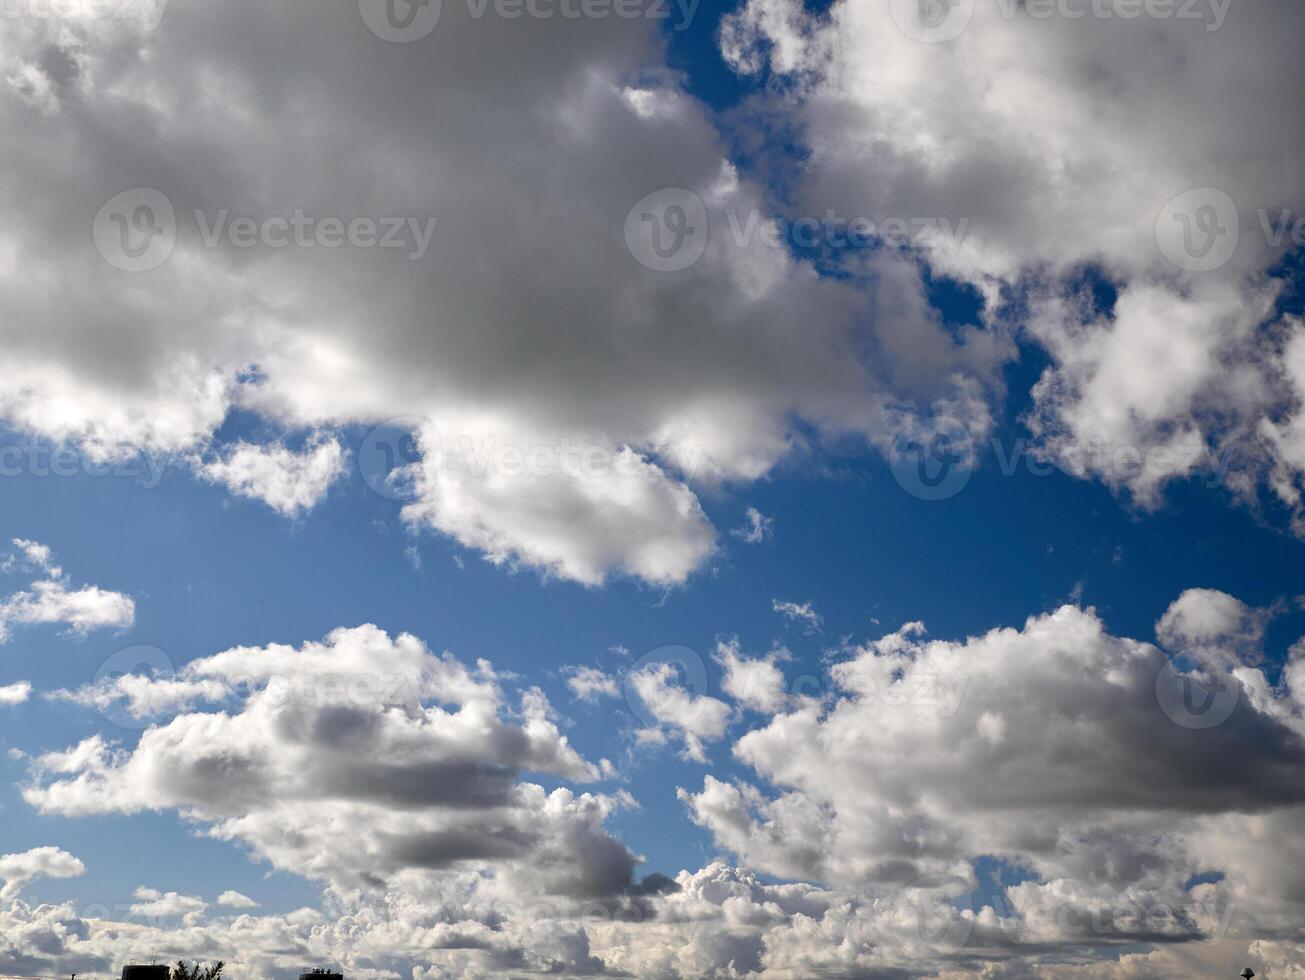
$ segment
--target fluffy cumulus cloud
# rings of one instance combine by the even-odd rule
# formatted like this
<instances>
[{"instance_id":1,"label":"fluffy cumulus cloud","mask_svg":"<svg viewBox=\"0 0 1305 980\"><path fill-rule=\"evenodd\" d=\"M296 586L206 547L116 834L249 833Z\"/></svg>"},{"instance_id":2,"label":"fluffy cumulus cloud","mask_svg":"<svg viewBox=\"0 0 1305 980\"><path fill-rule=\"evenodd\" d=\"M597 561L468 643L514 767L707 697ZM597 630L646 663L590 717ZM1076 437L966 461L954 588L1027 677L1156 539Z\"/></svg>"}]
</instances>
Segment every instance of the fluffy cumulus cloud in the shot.
<instances>
[{"instance_id":1,"label":"fluffy cumulus cloud","mask_svg":"<svg viewBox=\"0 0 1305 980\"><path fill-rule=\"evenodd\" d=\"M787 703L787 682L776 662L788 657L787 651L779 650L763 658L751 658L743 655L738 641L718 643L716 659L723 671L722 690L742 706L761 712L775 713Z\"/></svg>"},{"instance_id":2,"label":"fluffy cumulus cloud","mask_svg":"<svg viewBox=\"0 0 1305 980\"><path fill-rule=\"evenodd\" d=\"M653 662L628 675L626 683L641 717L650 724L636 732L641 742L660 744L672 736L680 740L684 757L699 762L705 761L705 743L720 739L725 733L731 717L731 709L728 704L709 695L696 693L691 686L685 684L678 665L671 662Z\"/></svg>"},{"instance_id":3,"label":"fluffy cumulus cloud","mask_svg":"<svg viewBox=\"0 0 1305 980\"><path fill-rule=\"evenodd\" d=\"M64 626L72 635L83 636L97 629L130 627L134 621L136 605L130 596L91 585L75 587L62 568L54 564L52 553L48 546L25 539L14 539L15 552L0 564L0 572L15 573L25 571L37 576L26 588L8 595L0 595L0 642L7 641L14 626L22 625L51 624ZM22 685L18 685L10 691L15 698Z\"/></svg>"},{"instance_id":4,"label":"fluffy cumulus cloud","mask_svg":"<svg viewBox=\"0 0 1305 980\"><path fill-rule=\"evenodd\" d=\"M598 668L587 666L579 666L572 669L565 682L579 701L593 702L603 698L615 698L620 696L620 687L616 677Z\"/></svg>"},{"instance_id":5,"label":"fluffy cumulus cloud","mask_svg":"<svg viewBox=\"0 0 1305 980\"><path fill-rule=\"evenodd\" d=\"M81 861L62 849L50 845L19 853L0 855L0 901L8 901L33 880L40 878L70 878L84 874L85 868Z\"/></svg>"},{"instance_id":6,"label":"fluffy cumulus cloud","mask_svg":"<svg viewBox=\"0 0 1305 980\"><path fill-rule=\"evenodd\" d=\"M135 902L128 909L132 916L155 920L166 919L177 919L188 925L193 924L202 918L208 906L206 902L195 896L184 895L173 891L164 893L156 889L142 886L134 891Z\"/></svg>"},{"instance_id":7,"label":"fluffy cumulus cloud","mask_svg":"<svg viewBox=\"0 0 1305 980\"><path fill-rule=\"evenodd\" d=\"M1108 946L1126 941L1185 942L1241 938L1299 939L1302 882L1294 855L1299 835L1287 829L1305 816L1305 703L1298 677L1299 646L1277 687L1256 667L1262 614L1221 593L1194 589L1179 596L1157 625L1158 639L1170 649L1109 634L1094 612L1069 606L962 642L929 641L919 623L858 648L830 668L831 691L824 699L806 698L736 740L733 753L767 784L706 776L700 789L680 791L694 820L749 867L785 878L823 882L840 891L900 909L904 894L945 896L917 940L879 946L862 966L909 969L912 956L961 963L1003 949L1027 957L1042 947ZM981 857L1003 862L1023 880L979 899L975 862ZM1167 975L1137 963L1137 976Z\"/></svg>"},{"instance_id":8,"label":"fluffy cumulus cloud","mask_svg":"<svg viewBox=\"0 0 1305 980\"><path fill-rule=\"evenodd\" d=\"M188 663L175 678L137 680L167 688L156 698L136 688L104 687L68 694L91 704L113 698L164 713L131 747L113 744L98 735L33 760L25 798L45 814L72 816L176 810L201 833L238 843L273 866L323 882L329 913L253 917L254 900L230 890L211 903L202 897L141 887L116 919L103 910L12 906L16 935L46 937L0 954L0 965L107 963L151 944L174 955L225 957L251 976L267 976L311 958L379 969L429 969L432 976L460 975L461 965L487 970L597 970L580 924L590 910L642 917L671 881L633 875L639 859L605 827L610 815L633 802L622 790L609 794L545 788L524 778L527 772L569 783L592 783L611 771L607 761L589 762L572 749L538 688L510 701L489 663L468 667L449 655L436 656L417 638L365 627L337 630L318 643L232 649ZM68 870L40 851L0 861L9 899L33 877ZM215 915L213 905L237 911L234 918Z\"/></svg>"},{"instance_id":9,"label":"fluffy cumulus cloud","mask_svg":"<svg viewBox=\"0 0 1305 980\"><path fill-rule=\"evenodd\" d=\"M750 0L721 27L722 52L740 74L784 78L757 106L755 123L778 121L805 152L789 205L797 214L855 222L961 228L961 235L896 234L934 270L976 287L984 299L983 322L1009 325L1050 355L1027 418L1043 454L1069 472L1127 490L1144 506L1158 503L1166 481L1213 469L1244 496L1262 479L1299 514L1301 466L1301 323L1273 314L1283 282L1267 274L1297 240L1301 130L1281 124L1303 71L1293 40L1305 25L1305 11L1290 0L1251 4L1032 4L979 0L934 5L892 0L836 3L822 14L795 0ZM886 348L912 323L909 281L920 272L900 262L878 271L894 287L880 294L900 315L876 324ZM1114 288L1111 297L1086 285L1085 269Z\"/></svg>"},{"instance_id":10,"label":"fluffy cumulus cloud","mask_svg":"<svg viewBox=\"0 0 1305 980\"><path fill-rule=\"evenodd\" d=\"M259 903L244 894L234 890L227 890L220 895L218 899L218 904L225 907L240 909L250 909L259 907Z\"/></svg>"},{"instance_id":11,"label":"fluffy cumulus cloud","mask_svg":"<svg viewBox=\"0 0 1305 980\"><path fill-rule=\"evenodd\" d=\"M261 501L285 516L294 516L312 508L345 471L347 455L340 443L332 439L324 439L297 453L282 445L262 446L242 442L227 448L216 458L199 464L198 472L205 479L227 486L233 493Z\"/></svg>"},{"instance_id":12,"label":"fluffy cumulus cloud","mask_svg":"<svg viewBox=\"0 0 1305 980\"><path fill-rule=\"evenodd\" d=\"M28 700L32 692L31 682L21 681L8 685L0 686L0 706L22 704Z\"/></svg>"},{"instance_id":13,"label":"fluffy cumulus cloud","mask_svg":"<svg viewBox=\"0 0 1305 980\"><path fill-rule=\"evenodd\" d=\"M130 17L22 16L8 19L0 52L0 120L28 137L4 162L6 230L0 241L0 301L13 355L0 388L0 414L10 426L78 446L100 461L147 450L193 459L200 475L293 514L317 500L339 468L330 430L388 423L414 434L407 518L501 561L592 584L621 573L658 584L679 583L711 555L716 536L693 486L757 479L812 432L865 435L882 444L899 420L936 403L961 404L992 388L1005 347L982 337L955 343L933 325L918 345L904 333L893 356L941 360L946 370L903 387L864 356L863 329L874 310L867 282L824 277L760 234L734 237L723 230L765 210L764 195L733 166L709 116L666 66L659 17L553 18L475 17L466 4L446 5L430 34L411 44L388 44L370 30L356 0L297 3L283 10L209 1L164 8L154 31ZM698 259L679 271L661 271L649 223L632 210L662 188L691 189L716 233L688 242ZM220 445L219 428L238 409L284 433L267 444ZM306 432L328 439L306 456L284 448ZM974 426L989 424L980 398Z\"/></svg>"},{"instance_id":14,"label":"fluffy cumulus cloud","mask_svg":"<svg viewBox=\"0 0 1305 980\"><path fill-rule=\"evenodd\" d=\"M1157 621L1157 644L1110 634L1094 611L1068 606L964 641L931 640L919 622L847 651L828 666L825 686L789 695L782 650L760 659L725 641L716 651L725 690L744 712L677 681L666 663L630 673L636 708L695 759L733 730L732 752L757 778L711 772L679 792L689 817L708 832L723 856L699 869L635 877L637 858L606 826L630 797L545 789L523 778L530 771L575 784L598 780L609 770L572 750L536 688L511 701L489 663L470 668L408 636L390 637L374 627L336 631L319 643L229 650L188 664L176 680L219 684L143 734L134 747L114 747L98 736L33 761L25 799L49 815L178 810L203 833L242 843L259 859L323 882L322 907L281 915L257 915L252 899L230 891L211 899L142 887L124 912L24 904L14 896L34 876L77 873L81 865L54 848L0 859L9 898L0 968L104 969L138 949L227 960L259 980L312 961L425 977L549 974L672 977L730 976L1149 977L1217 974L1238 962L1288 975L1305 967L1299 823L1305 812L1305 642L1296 646L1276 683L1257 664L1264 611L1212 590L1188 590Z\"/></svg>"},{"instance_id":15,"label":"fluffy cumulus cloud","mask_svg":"<svg viewBox=\"0 0 1305 980\"><path fill-rule=\"evenodd\" d=\"M604 768L581 757L558 730L544 696L532 688L510 707L487 663L471 670L452 658L436 656L410 634L392 638L373 626L337 630L321 642L292 647L237 648L189 663L155 704L176 706L171 685L194 683L193 699L215 701L226 710L188 710L146 730L132 749L116 746L98 735L37 760L25 797L43 812L76 815L168 809L182 811L214 837L241 842L275 866L351 887L379 887L405 871L497 868L506 888L583 900L618 897L630 888L636 857L603 829L603 822L626 798L545 788L518 778L525 771L585 784L597 780Z\"/></svg>"}]
</instances>

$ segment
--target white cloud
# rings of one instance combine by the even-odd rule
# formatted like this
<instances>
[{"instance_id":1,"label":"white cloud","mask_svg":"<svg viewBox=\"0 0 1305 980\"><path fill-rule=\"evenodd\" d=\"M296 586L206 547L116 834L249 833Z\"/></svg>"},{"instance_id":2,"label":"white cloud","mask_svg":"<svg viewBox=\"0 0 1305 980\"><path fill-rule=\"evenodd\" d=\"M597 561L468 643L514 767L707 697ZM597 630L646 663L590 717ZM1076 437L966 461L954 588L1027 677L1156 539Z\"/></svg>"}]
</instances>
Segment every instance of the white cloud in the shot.
<instances>
[{"instance_id":1,"label":"white cloud","mask_svg":"<svg viewBox=\"0 0 1305 980\"><path fill-rule=\"evenodd\" d=\"M259 907L259 903L239 892L234 890L226 890L218 897L218 904L225 907L240 909L251 909Z\"/></svg>"},{"instance_id":2,"label":"white cloud","mask_svg":"<svg viewBox=\"0 0 1305 980\"><path fill-rule=\"evenodd\" d=\"M59 567L53 564L53 553L49 546L27 539L14 538L13 543L26 561L30 564L41 570L49 573L51 577L58 578L61 574ZM17 559L15 555L5 562L5 568L13 567L11 563Z\"/></svg>"},{"instance_id":3,"label":"white cloud","mask_svg":"<svg viewBox=\"0 0 1305 980\"><path fill-rule=\"evenodd\" d=\"M630 674L627 681L629 688L646 710L652 725L639 733L641 740L657 743L663 742L669 732L682 739L684 756L694 761L706 762L704 742L717 740L724 735L732 712L728 705L708 695L699 695L679 683L676 669L671 663L652 663Z\"/></svg>"},{"instance_id":4,"label":"white cloud","mask_svg":"<svg viewBox=\"0 0 1305 980\"><path fill-rule=\"evenodd\" d=\"M791 622L801 624L805 633L811 635L819 632L823 624L823 619L810 601L804 602L787 601L775 599L771 601L773 610L783 616Z\"/></svg>"},{"instance_id":5,"label":"white cloud","mask_svg":"<svg viewBox=\"0 0 1305 980\"><path fill-rule=\"evenodd\" d=\"M790 84L772 87L749 122L765 126L778 119L803 155L785 210L802 215L929 222L945 220L965 234L914 242L933 270L973 285L983 297L982 321L994 332L1012 328L1050 355L1027 418L1042 455L1067 471L1130 492L1140 505L1157 506L1167 482L1199 471L1225 479L1235 493L1252 496L1259 476L1299 512L1301 379L1297 319L1274 323L1271 311L1284 283L1264 275L1293 243L1264 233L1262 211L1276 219L1299 198L1292 165L1305 149L1300 130L1280 124L1293 110L1287 96L1305 77L1292 40L1305 24L1305 11L1290 0L1275 0L1213 14L1220 4L1202 5L1196 17L1096 15L1083 4L1028 5L985 2L937 5L960 31L944 43L921 42L909 29L925 7L891 0L834 3L827 13L810 12L799 0L751 0L721 25L722 52L738 71L755 75L767 66ZM912 263L875 258L880 310L870 340L900 384L946 372L937 320L917 302L921 272ZM1119 294L1109 313L1081 283L1085 268L1098 269ZM1225 263L1207 271L1189 271L1205 251ZM1183 246L1181 220L1197 235ZM1225 472L1234 454L1242 475Z\"/></svg>"},{"instance_id":6,"label":"white cloud","mask_svg":"<svg viewBox=\"0 0 1305 980\"><path fill-rule=\"evenodd\" d=\"M627 447L611 450L611 465L588 468L566 466L563 457L545 445L532 468L523 462L521 470L483 469L473 457L428 451L413 480L420 500L405 507L402 515L411 526L436 528L465 546L482 551L494 564L520 564L589 585L601 585L609 574L618 570L652 583L668 585L683 581L713 551L715 534L692 490ZM519 437L528 431L518 425L509 431Z\"/></svg>"},{"instance_id":7,"label":"white cloud","mask_svg":"<svg viewBox=\"0 0 1305 980\"><path fill-rule=\"evenodd\" d=\"M745 523L731 532L735 536L749 544L758 544L770 539L773 535L774 520L761 514L755 507L748 507L745 513Z\"/></svg>"},{"instance_id":8,"label":"white cloud","mask_svg":"<svg viewBox=\"0 0 1305 980\"><path fill-rule=\"evenodd\" d=\"M261 501L285 516L293 517L313 508L326 494L329 489L346 471L347 453L337 441L328 438L315 440L301 452L295 452L282 445L261 446L243 442L224 448L217 458L197 463L197 471L206 480L224 485L237 495Z\"/></svg>"},{"instance_id":9,"label":"white cloud","mask_svg":"<svg viewBox=\"0 0 1305 980\"><path fill-rule=\"evenodd\" d=\"M551 710L537 690L523 696L517 725L499 719L505 699L487 662L471 671L450 656L437 657L410 634L391 638L374 626L335 630L324 641L292 647L236 648L187 664L179 680L224 684L239 710L185 713L144 732L133 749L114 747L97 734L66 751L37 758L25 798L43 812L82 815L168 809L183 811L217 838L241 841L276 867L353 887L383 883L404 875L478 869L525 893L561 895L575 900L619 896L630 886L635 857L603 829L603 822L624 798L544 788L517 778L526 771L579 782L597 781L604 769L580 757L550 719Z\"/></svg>"},{"instance_id":10,"label":"white cloud","mask_svg":"<svg viewBox=\"0 0 1305 980\"><path fill-rule=\"evenodd\" d=\"M1168 715L1156 685L1170 658L1150 643L1111 635L1093 612L1069 607L962 641L929 640L918 622L863 646L829 668L829 697L783 699L770 670L745 684L757 664L776 668L781 654L749 659L729 642L717 649L728 694L771 711L733 746L766 786L708 773L699 789L680 791L692 817L741 862L633 881L634 856L603 827L625 798L546 791L518 778L528 768L569 780L594 780L600 772L566 745L541 694L531 689L513 711L488 663L473 670L409 637L391 638L373 627L337 631L318 644L233 649L189 664L178 679L218 681L240 695L237 711L187 714L146 732L135 748L114 748L98 737L36 761L25 796L48 812L92 814L157 807L185 812L209 834L242 842L275 867L325 881L322 909L261 917L224 894L217 903L240 914L217 922L201 898L143 890L124 922L81 917L70 906L0 910L0 969L60 971L94 960L102 971L133 947L227 960L253 980L314 960L422 976L554 973L690 977L752 972L763 976L866 975L1107 980L1221 970L1231 959L1282 972L1305 966L1295 941L1301 918L1301 738L1305 733L1305 642L1294 648L1280 685L1272 687L1243 646L1257 612L1216 591L1183 592L1156 627L1164 643L1230 644L1243 655L1200 659L1201 678L1216 672L1238 696L1223 724L1199 731ZM732 718L727 704L678 685L668 663L634 672L630 687L662 739L678 738L701 759ZM1019 883L967 897L981 855L1020 871ZM1138 951L1114 961L1121 942ZM807 883L765 883L763 874Z\"/></svg>"},{"instance_id":11,"label":"white cloud","mask_svg":"<svg viewBox=\"0 0 1305 980\"><path fill-rule=\"evenodd\" d=\"M150 920L170 919L174 918L182 920L186 925L192 925L201 919L207 909L207 904L202 899L173 892L164 893L152 888L142 886L135 889L134 896L138 901L130 906L129 911L132 915Z\"/></svg>"},{"instance_id":12,"label":"white cloud","mask_svg":"<svg viewBox=\"0 0 1305 980\"><path fill-rule=\"evenodd\" d=\"M61 568L53 564L50 549L46 546L22 539L14 539L14 543L31 564L44 576L33 581L26 590L0 597L0 642L7 640L14 625L53 624L66 625L73 634L83 636L97 629L130 627L134 623L135 603L129 596L94 586L73 587Z\"/></svg>"},{"instance_id":13,"label":"white cloud","mask_svg":"<svg viewBox=\"0 0 1305 980\"><path fill-rule=\"evenodd\" d=\"M780 651L762 659L744 657L737 641L720 642L717 647L716 659L724 671L722 686L724 692L746 707L765 713L776 713L787 703L787 684L781 670L775 665L775 661L787 655L786 651Z\"/></svg>"},{"instance_id":14,"label":"white cloud","mask_svg":"<svg viewBox=\"0 0 1305 980\"><path fill-rule=\"evenodd\" d=\"M1003 891L991 912L1002 916L995 941L1022 951L1023 962L1040 943L1104 946L1121 939L1194 942L1220 934L1233 908L1241 930L1285 937L1301 914L1298 834L1288 830L1305 812L1304 704L1292 664L1276 690L1247 660L1245 623L1255 614L1223 593L1195 590L1183 594L1160 621L1160 639L1229 644L1222 655L1197 659L1195 702L1221 688L1219 725L1203 726L1164 697L1169 657L1151 644L1109 635L1094 612L1070 607L1029 619L1022 629L998 629L962 642L926 641L918 623L859 648L829 669L836 696L831 702L802 701L736 740L733 752L774 790L708 775L700 791L680 791L694 820L712 832L717 844L757 870L875 896L929 874L970 878L979 855L1004 860L1032 877ZM1147 910L1144 929L1126 919L1129 908ZM1212 883L1189 885L1197 875L1221 875Z\"/></svg>"},{"instance_id":15,"label":"white cloud","mask_svg":"<svg viewBox=\"0 0 1305 980\"><path fill-rule=\"evenodd\" d=\"M164 676L129 673L116 675L107 675L93 683L74 690L58 689L44 694L47 700L69 702L102 710L121 703L129 716L135 719L150 719L188 708L198 702L220 702L230 694L230 688L220 681L212 679L193 680Z\"/></svg>"},{"instance_id":16,"label":"white cloud","mask_svg":"<svg viewBox=\"0 0 1305 980\"><path fill-rule=\"evenodd\" d=\"M1157 639L1169 650L1215 668L1231 667L1246 664L1253 666L1260 662L1264 634L1270 611L1252 609L1234 597L1220 591L1207 589L1189 589L1182 593L1168 608L1156 625Z\"/></svg>"},{"instance_id":17,"label":"white cloud","mask_svg":"<svg viewBox=\"0 0 1305 980\"><path fill-rule=\"evenodd\" d=\"M9 685L0 687L0 706L22 704L28 700L33 690L31 683L26 681L22 681Z\"/></svg>"},{"instance_id":18,"label":"white cloud","mask_svg":"<svg viewBox=\"0 0 1305 980\"><path fill-rule=\"evenodd\" d=\"M67 878L80 876L85 873L85 868L81 861L62 849L51 846L43 846L25 852L0 855L0 881L5 882L0 889L0 902L12 899L30 882L39 878Z\"/></svg>"},{"instance_id":19,"label":"white cloud","mask_svg":"<svg viewBox=\"0 0 1305 980\"><path fill-rule=\"evenodd\" d=\"M0 240L0 296L11 330L22 332L0 383L0 413L13 427L79 446L99 460L145 451L205 457L200 473L293 514L319 498L336 463L324 448L296 461L281 444L220 446L221 425L237 409L285 433L402 421L424 429L409 519L501 561L592 584L620 574L661 585L680 582L709 558L715 537L694 488L758 479L814 434L865 436L882 446L901 416L994 384L1010 346L929 334L929 358L941 352L948 369L903 391L860 343L871 305L864 282L825 277L759 235L741 244L728 233L729 219L767 210L759 185L739 177L709 113L667 68L658 18L507 19L445 9L431 36L407 47L376 43L353 0L304 1L290 17L208 4L142 35L116 19L11 18L0 51L0 121L28 133L23 152L5 157L2 205L10 220ZM225 233L206 244L205 228L294 217L296 209L313 219L398 216L437 223L426 254L414 261L410 249L236 246ZM714 230L693 266L667 274L645 267L623 243L626 218L639 200L666 187L687 187L700 197ZM88 230L98 211L127 187L158 190L173 207L177 232L170 256L151 271L127 273L103 260ZM474 465L486 443L526 458L524 472ZM312 168L285 166L287 134ZM102 245L112 253L120 227L105 226ZM991 424L982 403L972 419L977 432ZM243 43L252 30L276 58ZM413 99L416 91L441 91L439 100ZM898 351L919 360L909 338Z\"/></svg>"},{"instance_id":20,"label":"white cloud","mask_svg":"<svg viewBox=\"0 0 1305 980\"><path fill-rule=\"evenodd\" d=\"M620 696L620 688L616 678L598 668L580 665L573 668L565 680L576 698L582 701L593 702L603 697L616 698Z\"/></svg>"}]
</instances>

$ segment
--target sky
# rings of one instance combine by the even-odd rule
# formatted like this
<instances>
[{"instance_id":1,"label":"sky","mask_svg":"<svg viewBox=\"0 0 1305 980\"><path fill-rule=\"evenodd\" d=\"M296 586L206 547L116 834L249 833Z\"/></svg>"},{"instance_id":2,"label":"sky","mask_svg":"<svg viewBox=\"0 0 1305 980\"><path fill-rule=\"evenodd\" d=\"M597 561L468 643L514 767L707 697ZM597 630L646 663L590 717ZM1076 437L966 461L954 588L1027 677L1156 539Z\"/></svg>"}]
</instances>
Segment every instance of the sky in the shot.
<instances>
[{"instance_id":1,"label":"sky","mask_svg":"<svg viewBox=\"0 0 1305 980\"><path fill-rule=\"evenodd\" d=\"M0 10L0 207L0 496L0 976L117 976L125 962L224 961L235 979L278 980L321 965L364 979L516 976L1010 978L1305 977L1305 576L1305 353L1299 39L1305 14L1292 0L707 2L296 0L272 7L247 0L20 0Z\"/></svg>"}]
</instances>

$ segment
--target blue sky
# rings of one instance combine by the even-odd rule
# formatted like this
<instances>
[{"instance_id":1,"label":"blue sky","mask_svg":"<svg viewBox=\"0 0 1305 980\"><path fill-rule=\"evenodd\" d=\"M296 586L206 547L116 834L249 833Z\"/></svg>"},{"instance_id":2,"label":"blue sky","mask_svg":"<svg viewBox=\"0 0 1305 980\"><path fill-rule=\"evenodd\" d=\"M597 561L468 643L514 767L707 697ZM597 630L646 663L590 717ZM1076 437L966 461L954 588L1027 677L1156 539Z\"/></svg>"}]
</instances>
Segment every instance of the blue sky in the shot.
<instances>
[{"instance_id":1,"label":"blue sky","mask_svg":"<svg viewBox=\"0 0 1305 980\"><path fill-rule=\"evenodd\" d=\"M143 38L129 23L21 15L0 48L1 118L33 133L0 198L29 257L23 282L0 234L0 301L15 362L0 389L0 691L28 681L34 693L1 709L0 924L69 923L54 951L0 942L0 971L112 973L122 955L225 957L252 980L280 980L311 960L375 978L531 973L702 976L741 970L782 975L1080 977L1098 960L1146 978L1252 963L1285 976L1305 962L1296 858L1305 793L1305 447L1305 248L1257 236L1257 214L1298 203L1300 147L1277 91L1300 67L1288 43L1301 14L1276 0L1225 24L1034 16L960 0L971 21L944 38L900 20L908 5L758 1L699 9L686 30L638 20L478 16L447 0L425 34L386 38L372 0L283 13L178 1ZM220 653L247 646L266 662L363 623L414 636L471 671L411 709L266 704ZM282 216L294 208L338 218L437 215L429 256L199 240L188 213ZM728 241L739 212L792 224L821 216L961 220L968 231L952 252L928 244ZM453 447L480 442L549 450L577 434L620 474L477 472ZM100 629L21 609L42 580L57 591L97 587L135 610ZM1207 731L1174 716L1156 691L1164 673L1239 695L1224 722ZM696 203L712 235L687 265L667 272L629 229L668 228ZM112 236L162 198L175 211L157 264L133 268ZM960 677L956 712L907 714L873 686ZM1102 924L1086 938L1065 921L1130 904L1175 910L1148 938ZM150 656L161 710L133 717L111 671ZM295 771L275 772L289 758L331 837L284 822ZM947 949L903 927L919 899L967 938ZM1166 213L1189 206L1210 247L1175 259ZM670 654L706 672L686 703L654 670ZM203 899L145 925L138 888ZM409 430L401 471L377 472L377 444ZM784 681L766 706L736 685L777 668ZM218 700L166 693L172 679L228 685ZM584 901L647 927L577 924ZM99 737L116 753L70 762L55 754ZM584 667L614 686L588 700L569 681ZM1231 221L1241 246L1201 268ZM1169 70L1145 60L1153 33L1175 54ZM359 633L327 651L350 673ZM231 889L259 903L247 917L217 898ZM1162 461L1141 473L1114 465L1131 454ZM1168 462L1176 446L1201 450L1193 468ZM656 894L638 883L654 871L677 880ZM562 903L558 917L535 915L527 899ZM1242 933L1210 924L1235 908Z\"/></svg>"}]
</instances>

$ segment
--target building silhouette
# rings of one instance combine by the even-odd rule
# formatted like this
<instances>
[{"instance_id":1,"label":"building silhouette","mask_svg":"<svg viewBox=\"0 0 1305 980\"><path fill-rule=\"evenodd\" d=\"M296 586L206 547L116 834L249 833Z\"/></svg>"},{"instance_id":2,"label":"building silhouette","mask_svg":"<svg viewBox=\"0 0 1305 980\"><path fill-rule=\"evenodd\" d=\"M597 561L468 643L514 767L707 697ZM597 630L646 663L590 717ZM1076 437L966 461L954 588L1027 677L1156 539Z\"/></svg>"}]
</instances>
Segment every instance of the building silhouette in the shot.
<instances>
[{"instance_id":1,"label":"building silhouette","mask_svg":"<svg viewBox=\"0 0 1305 980\"><path fill-rule=\"evenodd\" d=\"M168 980L170 973L170 968L166 965L128 965L123 968L120 980Z\"/></svg>"}]
</instances>

